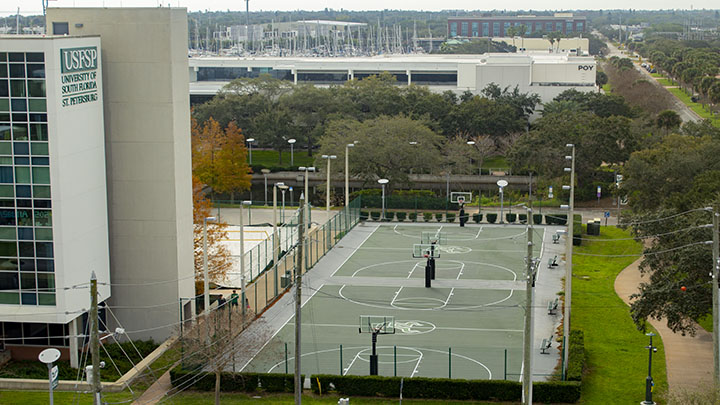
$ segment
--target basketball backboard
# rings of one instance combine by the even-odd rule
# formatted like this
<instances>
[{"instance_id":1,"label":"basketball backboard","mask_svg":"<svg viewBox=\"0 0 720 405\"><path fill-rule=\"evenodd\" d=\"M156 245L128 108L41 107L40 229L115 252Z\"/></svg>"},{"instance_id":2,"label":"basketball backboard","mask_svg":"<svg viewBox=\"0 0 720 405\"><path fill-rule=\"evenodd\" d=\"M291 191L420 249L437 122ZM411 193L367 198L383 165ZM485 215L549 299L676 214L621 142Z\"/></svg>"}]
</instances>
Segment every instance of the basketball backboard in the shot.
<instances>
[{"instance_id":1,"label":"basketball backboard","mask_svg":"<svg viewBox=\"0 0 720 405\"><path fill-rule=\"evenodd\" d=\"M468 203L472 202L472 192L451 192L450 197L450 202L453 203L461 204Z\"/></svg>"},{"instance_id":2,"label":"basketball backboard","mask_svg":"<svg viewBox=\"0 0 720 405\"><path fill-rule=\"evenodd\" d=\"M426 232L421 232L421 244L432 244L434 243L439 245L443 245L447 244L447 233L443 232L430 231Z\"/></svg>"},{"instance_id":3,"label":"basketball backboard","mask_svg":"<svg viewBox=\"0 0 720 405\"><path fill-rule=\"evenodd\" d=\"M438 245L432 244L413 244L413 258L440 258L440 251Z\"/></svg>"},{"instance_id":4,"label":"basketball backboard","mask_svg":"<svg viewBox=\"0 0 720 405\"><path fill-rule=\"evenodd\" d=\"M359 332L362 333L391 334L395 334L394 320L394 316L361 315L360 314L359 325Z\"/></svg>"}]
</instances>

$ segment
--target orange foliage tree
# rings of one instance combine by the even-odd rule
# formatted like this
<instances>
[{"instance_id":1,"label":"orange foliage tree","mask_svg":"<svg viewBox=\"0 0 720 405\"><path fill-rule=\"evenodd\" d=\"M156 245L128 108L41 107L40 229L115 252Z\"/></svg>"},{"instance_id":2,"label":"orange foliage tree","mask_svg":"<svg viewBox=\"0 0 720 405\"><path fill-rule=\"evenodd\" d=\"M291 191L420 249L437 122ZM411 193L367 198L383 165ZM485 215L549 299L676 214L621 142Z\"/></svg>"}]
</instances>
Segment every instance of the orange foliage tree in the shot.
<instances>
[{"instance_id":1,"label":"orange foliage tree","mask_svg":"<svg viewBox=\"0 0 720 405\"><path fill-rule=\"evenodd\" d=\"M202 294L204 290L203 245L203 220L211 215L211 202L205 198L203 191L203 183L194 175L192 177L193 197L194 249L194 259L196 294ZM227 224L220 221L216 221L207 223L208 269L208 277L210 282L217 283L221 283L225 280L227 271L232 267L230 253L226 247L220 243L222 239L227 239Z\"/></svg>"}]
</instances>

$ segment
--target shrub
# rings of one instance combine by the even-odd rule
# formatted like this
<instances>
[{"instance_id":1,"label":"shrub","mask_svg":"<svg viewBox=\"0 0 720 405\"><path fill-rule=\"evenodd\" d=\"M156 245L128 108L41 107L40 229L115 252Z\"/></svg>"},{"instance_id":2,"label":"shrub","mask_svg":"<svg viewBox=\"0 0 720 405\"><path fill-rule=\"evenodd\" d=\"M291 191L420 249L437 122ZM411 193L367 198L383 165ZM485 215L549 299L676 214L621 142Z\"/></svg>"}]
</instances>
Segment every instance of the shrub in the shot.
<instances>
[{"instance_id":1,"label":"shrub","mask_svg":"<svg viewBox=\"0 0 720 405\"><path fill-rule=\"evenodd\" d=\"M527 214L520 214L518 215L520 223L524 223L523 224L527 223Z\"/></svg>"},{"instance_id":2,"label":"shrub","mask_svg":"<svg viewBox=\"0 0 720 405\"><path fill-rule=\"evenodd\" d=\"M475 223L480 223L482 220L482 214L477 214L477 213L472 215L472 218Z\"/></svg>"},{"instance_id":3,"label":"shrub","mask_svg":"<svg viewBox=\"0 0 720 405\"><path fill-rule=\"evenodd\" d=\"M542 224L542 214L533 214L532 216L533 220L533 224L538 224L536 225Z\"/></svg>"},{"instance_id":4,"label":"shrub","mask_svg":"<svg viewBox=\"0 0 720 405\"><path fill-rule=\"evenodd\" d=\"M428 212L424 213L423 212L423 216L424 222L430 222L432 218L433 214L431 213L426 213Z\"/></svg>"},{"instance_id":5,"label":"shrub","mask_svg":"<svg viewBox=\"0 0 720 405\"><path fill-rule=\"evenodd\" d=\"M435 217L437 221L438 222L442 222L443 217L443 213L435 213Z\"/></svg>"},{"instance_id":6,"label":"shrub","mask_svg":"<svg viewBox=\"0 0 720 405\"><path fill-rule=\"evenodd\" d=\"M360 220L367 220L369 217L369 212L367 211L361 210L360 213Z\"/></svg>"},{"instance_id":7,"label":"shrub","mask_svg":"<svg viewBox=\"0 0 720 405\"><path fill-rule=\"evenodd\" d=\"M573 246L580 246L582 241L583 227L582 220L582 216L579 214L573 214Z\"/></svg>"},{"instance_id":8,"label":"shrub","mask_svg":"<svg viewBox=\"0 0 720 405\"><path fill-rule=\"evenodd\" d=\"M584 347L584 332L581 330L571 330L570 335L570 340L569 353L568 355L569 359L567 371L567 380L572 381L581 381L584 369L586 355Z\"/></svg>"},{"instance_id":9,"label":"shrub","mask_svg":"<svg viewBox=\"0 0 720 405\"><path fill-rule=\"evenodd\" d=\"M411 213L409 213L408 216L410 220L410 221L415 222L417 221L417 213L413 212Z\"/></svg>"},{"instance_id":10,"label":"shrub","mask_svg":"<svg viewBox=\"0 0 720 405\"><path fill-rule=\"evenodd\" d=\"M386 211L385 214L385 218L383 218L387 221L391 221L394 219L395 213L391 211Z\"/></svg>"},{"instance_id":11,"label":"shrub","mask_svg":"<svg viewBox=\"0 0 720 405\"><path fill-rule=\"evenodd\" d=\"M511 213L506 213L506 221L509 223L513 223L515 222L517 218L517 214Z\"/></svg>"},{"instance_id":12,"label":"shrub","mask_svg":"<svg viewBox=\"0 0 720 405\"><path fill-rule=\"evenodd\" d=\"M490 213L486 214L487 221L490 223L495 223L497 219L498 214L496 213Z\"/></svg>"},{"instance_id":13,"label":"shrub","mask_svg":"<svg viewBox=\"0 0 720 405\"><path fill-rule=\"evenodd\" d=\"M567 214L546 214L545 216L545 220L546 224L551 225L566 225L567 223Z\"/></svg>"},{"instance_id":14,"label":"shrub","mask_svg":"<svg viewBox=\"0 0 720 405\"><path fill-rule=\"evenodd\" d=\"M294 392L294 375L290 374L260 373L239 373L223 372L221 375L221 381L220 390L223 392L254 392L258 391L269 392ZM176 367L170 371L171 383L173 387L187 387L187 381L192 380L197 380L190 387L196 390L205 391L214 391L215 383L215 375L211 372L198 372L198 370L187 370L180 367Z\"/></svg>"},{"instance_id":15,"label":"shrub","mask_svg":"<svg viewBox=\"0 0 720 405\"><path fill-rule=\"evenodd\" d=\"M370 211L371 218L375 221L379 220L381 215L381 212L377 211L372 211L371 213Z\"/></svg>"},{"instance_id":16,"label":"shrub","mask_svg":"<svg viewBox=\"0 0 720 405\"><path fill-rule=\"evenodd\" d=\"M399 222L403 222L405 219L407 214L405 213L407 212L397 212L396 214L396 218Z\"/></svg>"},{"instance_id":17,"label":"shrub","mask_svg":"<svg viewBox=\"0 0 720 405\"><path fill-rule=\"evenodd\" d=\"M404 380L402 393L403 397L412 398L450 400L463 400L516 402L520 401L522 393L522 386L520 382L504 380L471 380L418 377ZM396 398L400 392L401 377L361 376L347 375L343 376L333 375L311 375L311 390L317 394L321 392L329 392L331 384L338 395ZM579 401L580 387L580 382L572 382L552 381L552 382L535 382L534 397L538 403L570 403Z\"/></svg>"},{"instance_id":18,"label":"shrub","mask_svg":"<svg viewBox=\"0 0 720 405\"><path fill-rule=\"evenodd\" d=\"M446 215L446 221L449 223L451 223L455 221L455 213L450 213L449 211Z\"/></svg>"}]
</instances>

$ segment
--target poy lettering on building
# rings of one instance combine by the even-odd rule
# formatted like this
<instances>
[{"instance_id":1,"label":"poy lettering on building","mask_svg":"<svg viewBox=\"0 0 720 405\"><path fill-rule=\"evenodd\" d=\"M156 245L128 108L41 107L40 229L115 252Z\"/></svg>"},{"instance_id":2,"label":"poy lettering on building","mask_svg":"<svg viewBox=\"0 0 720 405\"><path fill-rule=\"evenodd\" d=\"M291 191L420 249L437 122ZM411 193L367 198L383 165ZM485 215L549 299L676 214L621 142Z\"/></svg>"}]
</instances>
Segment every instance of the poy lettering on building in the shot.
<instances>
[{"instance_id":1,"label":"poy lettering on building","mask_svg":"<svg viewBox=\"0 0 720 405\"><path fill-rule=\"evenodd\" d=\"M60 49L61 74L61 84L62 106L67 107L92 102L98 101L98 88L97 84L98 76L97 72L98 66L98 50L96 46L88 46L90 47L72 48L64 48Z\"/></svg>"}]
</instances>

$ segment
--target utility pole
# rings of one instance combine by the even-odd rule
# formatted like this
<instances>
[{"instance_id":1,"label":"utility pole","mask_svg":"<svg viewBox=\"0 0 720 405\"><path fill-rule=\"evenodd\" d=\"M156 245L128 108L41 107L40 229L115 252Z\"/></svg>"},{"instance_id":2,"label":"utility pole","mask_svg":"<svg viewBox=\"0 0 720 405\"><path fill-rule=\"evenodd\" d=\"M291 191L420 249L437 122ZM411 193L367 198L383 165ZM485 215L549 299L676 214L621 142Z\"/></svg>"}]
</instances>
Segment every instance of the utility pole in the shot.
<instances>
[{"instance_id":1,"label":"utility pole","mask_svg":"<svg viewBox=\"0 0 720 405\"><path fill-rule=\"evenodd\" d=\"M712 247L713 257L713 291L712 295L713 303L713 354L714 378L716 385L720 379L720 350L719 346L720 342L719 335L720 331L719 327L720 309L718 283L720 260L720 237L719 233L720 229L720 214L713 209L712 213L713 217L713 243Z\"/></svg>"},{"instance_id":2,"label":"utility pole","mask_svg":"<svg viewBox=\"0 0 720 405\"><path fill-rule=\"evenodd\" d=\"M563 345L563 356L562 379L566 380L569 351L570 320L571 316L572 282L572 260L574 236L574 191L575 169L575 145L567 143L566 147L572 147L572 152L571 156L566 156L566 160L571 160L570 177L570 183L569 187L570 193L568 208L568 233L566 239L566 263L565 286L565 300L563 322L563 334L564 338Z\"/></svg>"},{"instance_id":3,"label":"utility pole","mask_svg":"<svg viewBox=\"0 0 720 405\"><path fill-rule=\"evenodd\" d=\"M99 351L99 344L98 305L97 280L94 270L91 274L90 291L91 298L90 321L90 335L92 366L92 381L93 405L101 405L100 397L101 393L100 368Z\"/></svg>"},{"instance_id":4,"label":"utility pole","mask_svg":"<svg viewBox=\"0 0 720 405\"><path fill-rule=\"evenodd\" d=\"M305 200L301 197L299 204L300 207L298 215L298 233L297 256L295 280L295 347L294 382L295 404L300 405L301 403L302 386L301 375L301 288L303 268L303 256L304 234L305 230L304 221Z\"/></svg>"},{"instance_id":5,"label":"utility pole","mask_svg":"<svg viewBox=\"0 0 720 405\"><path fill-rule=\"evenodd\" d=\"M530 221L528 221L527 230L527 240L526 273L526 294L525 313L523 363L523 404L532 404L532 364L533 322L532 317L533 303L533 229ZM532 209L528 207L527 213L529 219L532 215Z\"/></svg>"}]
</instances>

